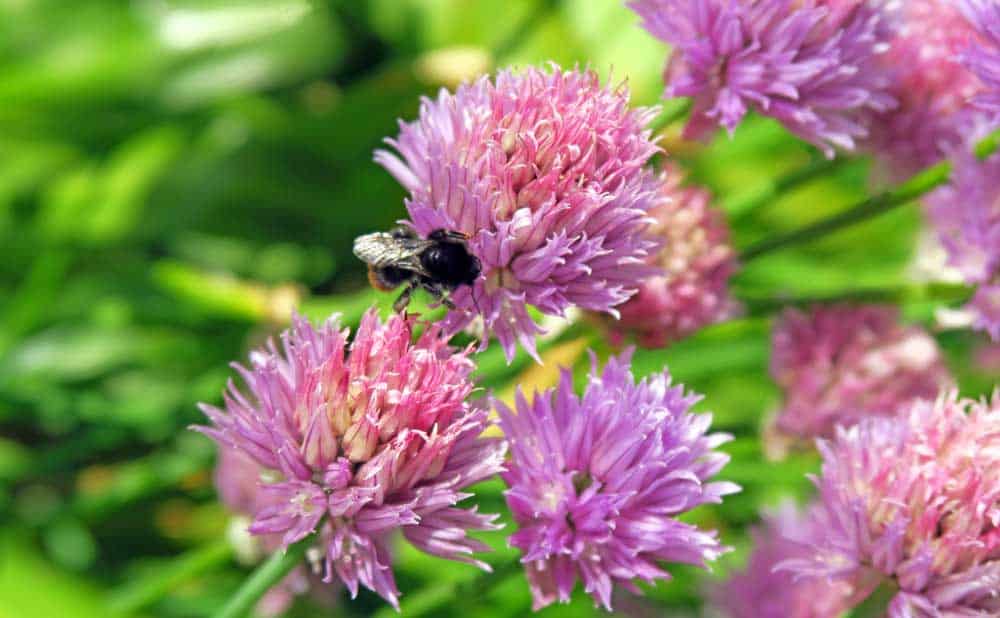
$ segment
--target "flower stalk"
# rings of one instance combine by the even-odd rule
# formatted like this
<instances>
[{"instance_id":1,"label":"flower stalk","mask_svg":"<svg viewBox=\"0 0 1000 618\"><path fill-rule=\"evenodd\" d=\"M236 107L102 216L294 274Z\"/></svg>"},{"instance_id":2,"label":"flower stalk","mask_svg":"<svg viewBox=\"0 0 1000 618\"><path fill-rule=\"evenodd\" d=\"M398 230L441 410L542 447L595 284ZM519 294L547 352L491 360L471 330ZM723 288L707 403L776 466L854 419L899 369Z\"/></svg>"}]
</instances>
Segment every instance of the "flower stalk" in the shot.
<instances>
[{"instance_id":1,"label":"flower stalk","mask_svg":"<svg viewBox=\"0 0 1000 618\"><path fill-rule=\"evenodd\" d=\"M746 308L746 315L764 317L769 316L785 307L795 307L804 308L815 305L823 305L839 303L863 304L870 303L905 305L921 302L950 305L966 302L970 296L969 288L961 284L941 283L919 284L879 288L857 288L831 294L821 295L793 296L782 295L770 297L740 295L739 300Z\"/></svg>"},{"instance_id":2,"label":"flower stalk","mask_svg":"<svg viewBox=\"0 0 1000 618\"><path fill-rule=\"evenodd\" d=\"M131 615L158 601L180 585L216 568L232 559L233 547L229 540L223 539L195 549L177 559L164 569L158 570L148 578L142 579L129 586L113 597L109 604L114 614Z\"/></svg>"},{"instance_id":3,"label":"flower stalk","mask_svg":"<svg viewBox=\"0 0 1000 618\"><path fill-rule=\"evenodd\" d=\"M539 0L533 10L525 16L515 29L504 39L497 44L494 50L494 57L499 59L504 60L533 34L540 23L544 22L547 16L559 8L561 0Z\"/></svg>"},{"instance_id":4,"label":"flower stalk","mask_svg":"<svg viewBox=\"0 0 1000 618\"><path fill-rule=\"evenodd\" d=\"M814 240L888 212L925 195L948 182L952 168L952 163L945 161L930 167L896 188L867 199L841 213L794 231L767 239L749 247L742 253L741 262L746 263L779 250Z\"/></svg>"},{"instance_id":5,"label":"flower stalk","mask_svg":"<svg viewBox=\"0 0 1000 618\"><path fill-rule=\"evenodd\" d=\"M649 125L654 134L658 133L676 123L686 119L692 109L693 103L690 98L673 99L664 104L663 112Z\"/></svg>"},{"instance_id":6,"label":"flower stalk","mask_svg":"<svg viewBox=\"0 0 1000 618\"><path fill-rule=\"evenodd\" d=\"M887 611L890 603L898 591L897 587L889 583L883 583L857 607L851 613L852 618L881 618L887 615Z\"/></svg>"},{"instance_id":7,"label":"flower stalk","mask_svg":"<svg viewBox=\"0 0 1000 618\"><path fill-rule=\"evenodd\" d=\"M768 180L755 187L739 193L723 201L722 207L732 220L742 220L755 213L761 208L773 202L781 196L788 192L805 185L814 180L841 168L851 160L841 157L830 159L823 157L818 157L807 164L784 174L776 178Z\"/></svg>"},{"instance_id":8,"label":"flower stalk","mask_svg":"<svg viewBox=\"0 0 1000 618\"><path fill-rule=\"evenodd\" d=\"M922 197L950 181L954 165L949 161L942 161L918 173L894 189L885 192L867 199L843 212L800 229L764 240L746 249L741 256L741 260L744 264L773 252L810 241L878 216ZM995 153L1000 146L1000 129L977 143L973 150L977 157L984 159Z\"/></svg>"},{"instance_id":9,"label":"flower stalk","mask_svg":"<svg viewBox=\"0 0 1000 618\"><path fill-rule=\"evenodd\" d=\"M284 551L275 552L252 573L214 618L243 618L249 611L263 596L266 592L284 578L295 567L302 562L308 549L314 541L314 535L310 535L305 538L291 545Z\"/></svg>"}]
</instances>

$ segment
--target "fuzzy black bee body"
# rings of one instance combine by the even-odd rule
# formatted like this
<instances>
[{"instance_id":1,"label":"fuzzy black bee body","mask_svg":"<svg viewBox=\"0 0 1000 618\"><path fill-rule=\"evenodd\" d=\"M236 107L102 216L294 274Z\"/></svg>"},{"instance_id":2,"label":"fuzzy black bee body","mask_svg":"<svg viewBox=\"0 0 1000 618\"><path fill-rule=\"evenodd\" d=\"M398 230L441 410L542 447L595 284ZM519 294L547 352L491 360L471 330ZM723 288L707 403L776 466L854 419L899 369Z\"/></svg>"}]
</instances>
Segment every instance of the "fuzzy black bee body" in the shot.
<instances>
[{"instance_id":1,"label":"fuzzy black bee body","mask_svg":"<svg viewBox=\"0 0 1000 618\"><path fill-rule=\"evenodd\" d=\"M469 250L465 236L460 233L441 229L433 231L426 240L419 237L409 228L398 228L388 233L381 232L364 235L355 239L353 250L355 255L369 266L369 279L373 286L382 290L391 290L405 285L403 292L393 305L397 312L404 310L414 289L423 288L446 306L453 307L446 295L462 285L472 285L481 272L481 263Z\"/></svg>"}]
</instances>

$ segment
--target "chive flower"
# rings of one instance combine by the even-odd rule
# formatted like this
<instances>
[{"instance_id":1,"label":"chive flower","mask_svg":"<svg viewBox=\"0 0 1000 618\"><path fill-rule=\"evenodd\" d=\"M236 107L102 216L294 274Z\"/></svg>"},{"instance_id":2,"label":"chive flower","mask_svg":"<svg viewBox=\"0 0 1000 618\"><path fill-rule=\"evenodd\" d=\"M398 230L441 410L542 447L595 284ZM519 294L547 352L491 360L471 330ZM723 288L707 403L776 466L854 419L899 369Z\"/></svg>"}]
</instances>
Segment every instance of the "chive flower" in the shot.
<instances>
[{"instance_id":1,"label":"chive flower","mask_svg":"<svg viewBox=\"0 0 1000 618\"><path fill-rule=\"evenodd\" d=\"M488 570L488 566L471 555L490 548L467 535L469 531L495 529L494 516L455 506L472 495L463 489L500 471L506 446L501 440L479 437L488 424L487 410L473 407L466 401L474 386L470 378L474 365L466 351L455 351L446 344L438 326L428 325L414 338L414 320L395 315L383 324L373 310L366 313L352 342L335 316L317 328L298 316L281 340L251 354L249 366L233 365L246 386L241 390L231 380L224 394L224 408L201 405L211 425L195 428L254 464L261 480L251 494L239 500L254 517L248 531L275 540L276 550L311 537L315 568L322 568L325 582L339 579L355 597L360 586L371 589L397 608L399 592L393 577L390 539L397 531L418 550L440 557L471 563ZM223 495L232 497L234 488L222 486Z\"/></svg>"},{"instance_id":2,"label":"chive flower","mask_svg":"<svg viewBox=\"0 0 1000 618\"><path fill-rule=\"evenodd\" d=\"M785 560L778 568L800 578L844 582L853 587L862 599L878 587L893 591L885 614L890 618L1000 615L1000 466L1000 393L989 400L960 399L953 391L933 401L919 399L899 418L867 418L851 428L839 428L833 440L819 442L824 465L816 483L819 490L818 517L824 533L811 539L807 556Z\"/></svg>"},{"instance_id":3,"label":"chive flower","mask_svg":"<svg viewBox=\"0 0 1000 618\"><path fill-rule=\"evenodd\" d=\"M602 86L596 74L588 70L564 70L554 65L547 69L529 68L522 72L504 71L458 87L454 93L442 90L436 99L424 99L416 122L401 123L399 137L386 141L395 151L378 150L374 158L410 192L406 202L410 225L423 237L441 228L467 234L469 248L481 263L481 274L472 286L462 286L450 297L454 306L444 322L449 333L473 325L497 337L509 361L514 357L517 341L534 356L536 337L543 330L528 311L530 305L543 314L562 316L571 307L617 315L614 308L635 294L640 279L651 272L645 262L656 244L645 236L649 211L662 200L658 176L645 165L657 150L647 126L656 109L630 109L628 88Z\"/></svg>"},{"instance_id":4,"label":"chive flower","mask_svg":"<svg viewBox=\"0 0 1000 618\"><path fill-rule=\"evenodd\" d=\"M890 79L879 58L893 32L891 2L879 0L818 0L806 2L795 0L631 0L628 4L641 18L643 29L671 46L672 54L665 69L666 97L692 97L693 107L685 135L695 138L709 137L720 126L732 133L750 110L776 119L793 133L823 149L831 157L836 147L851 150L868 132L862 118L868 113L890 110L896 103L888 91Z\"/></svg>"},{"instance_id":5,"label":"chive flower","mask_svg":"<svg viewBox=\"0 0 1000 618\"><path fill-rule=\"evenodd\" d=\"M690 408L700 397L672 384L666 371L636 382L630 371L629 353L609 360L601 373L592 354L592 369L582 398L574 393L571 371L564 369L558 387L534 395L530 403L519 390L514 411L497 401L501 427L509 440L512 458L502 476L507 485L506 500L518 528L508 542L521 551L536 610L558 601L567 602L578 578L596 603L610 610L613 588L617 585L635 591L635 581L653 582L671 578L663 563L682 563L703 566L727 550L713 531L707 531L678 518L698 505L722 502L722 497L740 489L732 483L712 481L729 457L715 449L731 436L708 433L712 416L691 414Z\"/></svg>"}]
</instances>

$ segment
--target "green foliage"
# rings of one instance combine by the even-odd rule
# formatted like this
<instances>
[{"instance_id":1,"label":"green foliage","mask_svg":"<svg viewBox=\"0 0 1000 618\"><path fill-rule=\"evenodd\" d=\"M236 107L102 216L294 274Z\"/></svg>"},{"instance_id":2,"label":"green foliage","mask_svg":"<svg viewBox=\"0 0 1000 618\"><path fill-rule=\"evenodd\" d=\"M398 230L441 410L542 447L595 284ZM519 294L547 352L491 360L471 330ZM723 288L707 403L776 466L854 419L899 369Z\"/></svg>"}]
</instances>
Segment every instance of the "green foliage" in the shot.
<instances>
[{"instance_id":1,"label":"green foliage","mask_svg":"<svg viewBox=\"0 0 1000 618\"><path fill-rule=\"evenodd\" d=\"M496 64L580 63L630 85L638 104L657 104L665 49L636 27L636 18L616 0L369 0L231 0L150 2L15 0L0 3L0 301L0 616L202 616L219 609L249 572L221 543L229 518L217 504L211 484L212 446L185 427L201 420L196 401L218 402L230 363L280 329L294 306L314 320L338 311L353 324L373 302L386 312L393 297L371 291L349 247L356 234L389 226L403 215L403 190L371 160L373 150L418 108L419 97ZM737 439L727 447L734 460L722 475L746 487L724 506L694 513L740 550L719 571L738 564L760 507L811 491L803 475L817 467L814 455L797 455L779 464L765 461L758 433L779 397L767 374L770 317L780 302L839 297L868 289L909 290L905 273L920 223L917 208L900 208L883 217L750 263L733 282L737 294L748 301L748 316L707 330L666 350L636 352L636 371L645 374L669 366L676 380L707 396L700 406ZM771 122L756 117L709 146L677 148L676 157L729 208L740 248L840 211L869 194L866 162L851 161L784 192L775 189L775 179L816 162L818 155ZM502 572L484 587L476 570L400 548L397 567L404 615L511 617L529 612L528 589L501 532L484 536L498 551L488 559ZM691 616L710 575L678 567L674 581L650 590L644 606ZM983 393L997 377L967 364L980 340L967 333L943 333L940 338L967 393ZM484 387L507 390L532 363L523 353L508 367L496 345L477 357ZM328 613L337 616L394 615L377 597L366 593ZM930 319L926 292L896 294L912 319ZM547 609L544 616L601 615L582 593L569 605ZM495 480L482 486L475 499L487 510L502 511L502 485ZM300 600L291 615L316 616L309 600ZM667 128L664 147L671 151L676 126Z\"/></svg>"}]
</instances>

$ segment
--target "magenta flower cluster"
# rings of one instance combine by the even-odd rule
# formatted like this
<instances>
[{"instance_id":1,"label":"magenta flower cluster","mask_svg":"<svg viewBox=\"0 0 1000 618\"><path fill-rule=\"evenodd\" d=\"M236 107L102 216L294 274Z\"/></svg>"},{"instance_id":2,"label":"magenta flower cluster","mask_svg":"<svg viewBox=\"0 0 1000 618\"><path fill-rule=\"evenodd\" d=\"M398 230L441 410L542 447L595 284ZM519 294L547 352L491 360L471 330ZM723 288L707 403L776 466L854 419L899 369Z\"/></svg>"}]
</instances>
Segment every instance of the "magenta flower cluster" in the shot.
<instances>
[{"instance_id":1,"label":"magenta flower cluster","mask_svg":"<svg viewBox=\"0 0 1000 618\"><path fill-rule=\"evenodd\" d=\"M817 437L832 437L836 425L851 425L870 415L894 415L915 399L936 397L940 390L951 385L952 381L935 340L920 327L902 325L895 307L870 305L834 305L817 307L807 312L791 309L785 311L774 326L770 375L784 392L784 403L776 418L776 429L788 436L810 440Z\"/></svg>"},{"instance_id":2,"label":"magenta flower cluster","mask_svg":"<svg viewBox=\"0 0 1000 618\"><path fill-rule=\"evenodd\" d=\"M900 419L869 418L850 428L840 428L832 441L819 443L823 459L822 473L816 482L819 492L816 515L821 533L808 540L809 555L786 559L778 568L797 577L847 583L863 598L881 585L895 591L887 610L888 618L1000 615L1000 456L1000 396L980 401L961 399L953 392L934 401L916 401Z\"/></svg>"},{"instance_id":3,"label":"magenta flower cluster","mask_svg":"<svg viewBox=\"0 0 1000 618\"><path fill-rule=\"evenodd\" d=\"M688 96L695 102L686 131L689 137L707 137L718 125L732 132L750 110L775 118L794 133L832 156L835 147L851 149L868 134L864 121L865 113L889 111L896 103L889 90L890 78L879 60L893 31L890 3L877 0L823 0L803 2L792 0L632 0L628 4L642 19L642 27L674 49L664 73L667 97Z\"/></svg>"},{"instance_id":4,"label":"magenta flower cluster","mask_svg":"<svg viewBox=\"0 0 1000 618\"><path fill-rule=\"evenodd\" d=\"M661 347L690 335L705 326L732 318L740 312L740 306L729 293L729 279L737 269L735 253L730 243L728 226L723 213L712 204L710 195L705 189L695 186L683 185L683 173L677 165L667 165L662 191L665 199L648 213L655 221L648 230L662 245L650 262L660 272L643 280L636 295L618 307L619 319L606 321L614 341L619 343L627 337L634 337L640 346L652 348Z\"/></svg>"},{"instance_id":5,"label":"magenta flower cluster","mask_svg":"<svg viewBox=\"0 0 1000 618\"><path fill-rule=\"evenodd\" d=\"M366 314L351 344L334 317L317 329L300 317L282 336L280 344L252 353L250 367L234 365L246 384L246 393L231 382L225 395L225 408L201 407L213 424L198 429L226 448L255 463L261 482L250 496L239 476L219 487L223 497L254 517L249 532L274 538L282 548L311 536L324 566L324 581L341 580L355 596L361 584L397 606L399 594L392 574L389 535L399 530L412 545L426 553L489 568L470 556L489 547L467 536L467 530L493 530L495 517L454 506L471 495L462 490L499 472L506 447L502 440L479 437L488 424L486 410L471 407L466 400L473 387L469 377L474 367L466 352L453 352L441 337L439 327L430 326L413 342L413 321L395 315L382 324L374 312Z\"/></svg>"},{"instance_id":6,"label":"magenta flower cluster","mask_svg":"<svg viewBox=\"0 0 1000 618\"><path fill-rule=\"evenodd\" d=\"M729 436L709 433L710 416L689 413L698 398L671 384L666 373L635 383L627 357L611 360L600 375L595 368L583 398L576 398L568 370L556 391L537 395L531 405L520 395L517 414L497 403L506 439L481 437L489 425L487 410L468 401L473 391L471 349L451 349L447 337L474 322L497 337L509 361L518 341L532 354L540 328L528 312L529 304L548 315L563 315L571 306L610 314L643 286L642 303L657 302L658 324L625 323L666 341L732 314L734 304L725 290L735 262L721 215L709 207L705 192L678 187L679 172L666 178L645 164L658 151L646 126L655 111L629 108L626 88L603 88L592 71L551 69L501 73L424 101L418 121L403 125L393 154L382 150L375 156L409 191L409 223L422 238L439 229L459 233L483 268L472 286L459 286L449 298L454 307L442 324L428 324L397 314L384 323L369 310L352 340L334 317L317 328L298 317L277 343L251 354L249 366L234 365L245 385L228 384L223 407L202 406L212 424L197 428L221 446L216 480L224 503L252 520L247 530L271 553L306 540L308 559L273 589L259 609L274 613L318 581L341 581L354 596L363 585L397 607L400 594L393 577L391 539L398 533L422 552L489 568L473 555L489 548L469 533L496 529L495 517L457 506L470 496L467 487L502 472L508 443L513 453L506 472L507 500L518 527L509 542L520 550L537 607L568 600L578 578L599 604L610 609L612 588L670 578L663 563L705 564L726 550L715 535L679 518L688 511L737 490L736 485L711 480L728 459L715 449Z\"/></svg>"},{"instance_id":7,"label":"magenta flower cluster","mask_svg":"<svg viewBox=\"0 0 1000 618\"><path fill-rule=\"evenodd\" d=\"M547 315L563 315L570 306L616 315L614 308L635 293L639 280L650 272L646 262L656 243L644 237L648 212L662 200L658 176L644 165L657 150L646 126L656 113L655 109L630 109L626 87L602 87L595 72L552 68L546 70L531 68L519 73L507 71L460 86L454 94L442 91L435 100L424 99L417 121L402 125L399 137L388 142L397 152L379 151L375 157L410 193L406 203L410 223L422 237L439 228L468 234L470 248L483 267L475 285L461 287L450 298L456 306L445 321L450 332L481 319L487 334L495 333L510 360L518 340L533 354L535 336L543 330L528 313L529 304Z\"/></svg>"},{"instance_id":8,"label":"magenta flower cluster","mask_svg":"<svg viewBox=\"0 0 1000 618\"><path fill-rule=\"evenodd\" d=\"M690 407L700 398L672 384L666 371L635 383L627 355L610 359L600 373L595 358L583 397L574 394L571 372L565 370L556 389L534 394L531 402L519 391L515 412L497 402L501 426L510 443L512 458L503 477L509 488L505 497L518 528L508 542L521 551L536 610L557 601L567 602L578 578L595 601L609 610L615 584L636 591L633 580L653 581L670 578L660 562L703 565L727 550L715 535L677 518L701 504L721 502L722 497L739 490L731 483L710 481L729 459L715 448L731 438L724 434L708 434L711 416L691 414Z\"/></svg>"},{"instance_id":9,"label":"magenta flower cluster","mask_svg":"<svg viewBox=\"0 0 1000 618\"><path fill-rule=\"evenodd\" d=\"M447 316L437 325L399 314L383 321L370 309L352 337L335 316L317 327L302 318L236 368L243 384L228 383L221 407L203 405L210 425L196 428L220 445L216 482L223 502L250 520L247 530L267 553L309 545L305 560L272 589L260 609L273 614L318 582L340 582L354 596L365 586L399 609L391 544L400 537L421 552L490 570L476 555L491 548L474 534L501 528L493 516L466 505L471 486L500 475L514 526L507 543L518 550L536 610L570 598L579 581L598 606L610 610L616 589L639 593L638 584L670 580L669 564L706 566L728 550L715 531L696 525L688 512L721 501L740 487L715 479L729 458L720 448L731 436L710 431L711 415L691 412L700 397L674 383L666 367L638 381L631 371L632 349L600 366L595 353L582 395L565 368L556 387L528 396L518 388L514 410L488 394L504 437L488 437L490 406L476 401L472 347L457 349L448 340L463 330L498 341L509 364L520 346L536 359L542 316L566 317L573 307L598 314L614 345L633 339L644 347L662 347L743 310L728 289L738 264L723 211L672 162L656 169L649 163L660 152L649 126L657 110L630 107L627 87L602 85L594 71L551 67L505 70L423 100L419 113L374 158L407 190L405 224L418 235L373 235L403 255L388 274L446 293ZM833 305L782 313L774 327L770 373L785 398L773 426L785 438L817 441L823 462L818 498L803 512L788 506L764 519L746 568L712 590L710 603L730 618L832 618L855 607L880 587L893 590L889 618L1000 616L1000 395L981 401L959 399L935 339L921 327L903 324L895 307ZM927 200L927 211L951 263L977 291L968 306L978 326L1000 341L1000 154L979 161L969 145L1000 121L1000 3L980 0L630 0L647 31L673 47L664 74L667 95L692 97L686 136L706 137L721 127L733 131L750 111L773 118L827 154L864 147L891 176L907 175L948 155L953 159L953 178ZM448 251L469 251L481 267L459 285L439 285L406 247L430 247L444 236Z\"/></svg>"}]
</instances>

